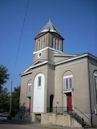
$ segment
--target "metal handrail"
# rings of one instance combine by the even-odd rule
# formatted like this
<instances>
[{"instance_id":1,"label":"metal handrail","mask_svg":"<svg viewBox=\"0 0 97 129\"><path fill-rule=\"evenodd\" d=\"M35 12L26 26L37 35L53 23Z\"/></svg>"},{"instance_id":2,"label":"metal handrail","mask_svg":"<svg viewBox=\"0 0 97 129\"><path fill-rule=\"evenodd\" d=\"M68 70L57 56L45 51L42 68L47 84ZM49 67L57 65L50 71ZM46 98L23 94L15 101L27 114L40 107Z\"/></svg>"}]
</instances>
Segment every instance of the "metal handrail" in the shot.
<instances>
[{"instance_id":1,"label":"metal handrail","mask_svg":"<svg viewBox=\"0 0 97 129\"><path fill-rule=\"evenodd\" d=\"M73 110L75 113L77 111L81 113L79 114L81 114L87 118L89 119L89 117L79 109L76 107L74 107Z\"/></svg>"}]
</instances>

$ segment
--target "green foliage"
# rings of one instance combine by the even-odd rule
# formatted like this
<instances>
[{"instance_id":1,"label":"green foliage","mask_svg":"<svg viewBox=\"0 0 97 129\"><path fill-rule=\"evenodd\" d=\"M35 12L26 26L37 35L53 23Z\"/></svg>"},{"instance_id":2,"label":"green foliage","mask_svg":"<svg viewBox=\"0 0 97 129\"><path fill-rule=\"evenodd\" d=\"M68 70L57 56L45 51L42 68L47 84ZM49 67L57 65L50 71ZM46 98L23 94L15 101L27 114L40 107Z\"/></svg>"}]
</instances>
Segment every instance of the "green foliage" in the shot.
<instances>
[{"instance_id":1,"label":"green foliage","mask_svg":"<svg viewBox=\"0 0 97 129\"><path fill-rule=\"evenodd\" d=\"M1 65L0 66L0 89L1 89L3 84L6 83L6 82L9 78L8 70L5 66Z\"/></svg>"},{"instance_id":2,"label":"green foliage","mask_svg":"<svg viewBox=\"0 0 97 129\"><path fill-rule=\"evenodd\" d=\"M20 92L20 86L16 87L15 87L13 92L12 93L12 116L13 116L18 112L19 108L19 104Z\"/></svg>"},{"instance_id":3,"label":"green foliage","mask_svg":"<svg viewBox=\"0 0 97 129\"><path fill-rule=\"evenodd\" d=\"M8 88L2 88L0 91L0 112L9 111L9 99L10 101L9 97L9 93L7 89Z\"/></svg>"}]
</instances>

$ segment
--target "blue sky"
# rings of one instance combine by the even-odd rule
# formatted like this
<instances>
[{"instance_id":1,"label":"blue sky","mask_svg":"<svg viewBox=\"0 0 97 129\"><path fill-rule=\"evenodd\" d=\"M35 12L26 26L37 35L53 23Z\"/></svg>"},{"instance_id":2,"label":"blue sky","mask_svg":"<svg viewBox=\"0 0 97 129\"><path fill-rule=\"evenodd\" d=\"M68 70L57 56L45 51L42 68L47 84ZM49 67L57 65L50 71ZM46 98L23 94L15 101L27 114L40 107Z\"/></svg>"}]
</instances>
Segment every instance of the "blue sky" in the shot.
<instances>
[{"instance_id":1,"label":"blue sky","mask_svg":"<svg viewBox=\"0 0 97 129\"><path fill-rule=\"evenodd\" d=\"M10 90L10 80L13 80L13 86L16 86L20 84L20 78L19 74L26 68L30 65L31 65L33 61L34 39L34 38L41 29L48 21L50 19L51 19L53 23L58 30L65 39L64 44L64 52L67 53L74 53L72 54L80 53L89 52L97 56L97 0L28 0L29 1L29 5L25 23L22 35L21 41L20 43L20 38L21 30L23 25L23 21L25 13L26 6L27 4L27 0L4 0L0 0L0 64L1 64L5 65L8 69L10 75L10 79L7 83L6 85Z\"/></svg>"}]
</instances>

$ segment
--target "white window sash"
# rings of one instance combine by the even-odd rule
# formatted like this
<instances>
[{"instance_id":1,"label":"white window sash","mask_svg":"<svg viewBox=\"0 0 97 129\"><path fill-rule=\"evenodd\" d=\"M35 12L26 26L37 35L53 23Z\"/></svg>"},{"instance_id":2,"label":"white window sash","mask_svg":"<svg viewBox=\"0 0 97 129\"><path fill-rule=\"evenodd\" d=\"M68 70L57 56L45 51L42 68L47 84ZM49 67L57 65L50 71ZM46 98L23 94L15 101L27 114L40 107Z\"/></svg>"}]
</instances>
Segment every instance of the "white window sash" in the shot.
<instances>
[{"instance_id":1,"label":"white window sash","mask_svg":"<svg viewBox=\"0 0 97 129\"><path fill-rule=\"evenodd\" d=\"M67 75L69 76L64 76L63 80L64 78L64 90L68 90L72 89L72 77L74 76L71 75Z\"/></svg>"}]
</instances>

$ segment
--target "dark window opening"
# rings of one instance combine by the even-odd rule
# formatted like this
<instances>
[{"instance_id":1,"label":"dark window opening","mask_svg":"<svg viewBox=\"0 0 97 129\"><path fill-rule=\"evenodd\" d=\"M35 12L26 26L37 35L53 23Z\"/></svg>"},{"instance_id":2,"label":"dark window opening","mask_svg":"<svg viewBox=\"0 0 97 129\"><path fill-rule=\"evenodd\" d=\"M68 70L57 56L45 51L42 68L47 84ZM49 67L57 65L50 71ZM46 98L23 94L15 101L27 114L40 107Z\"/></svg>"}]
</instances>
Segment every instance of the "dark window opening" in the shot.
<instances>
[{"instance_id":1,"label":"dark window opening","mask_svg":"<svg viewBox=\"0 0 97 129\"><path fill-rule=\"evenodd\" d=\"M51 95L50 96L50 112L54 111L53 110L53 97L55 96Z\"/></svg>"},{"instance_id":2,"label":"dark window opening","mask_svg":"<svg viewBox=\"0 0 97 129\"><path fill-rule=\"evenodd\" d=\"M41 76L39 76L38 79L38 86L41 86Z\"/></svg>"}]
</instances>

